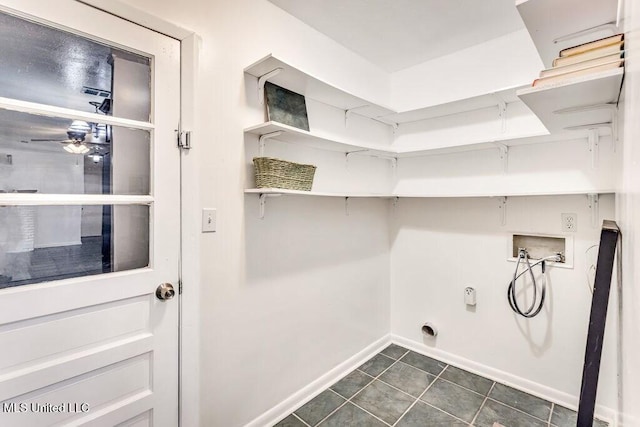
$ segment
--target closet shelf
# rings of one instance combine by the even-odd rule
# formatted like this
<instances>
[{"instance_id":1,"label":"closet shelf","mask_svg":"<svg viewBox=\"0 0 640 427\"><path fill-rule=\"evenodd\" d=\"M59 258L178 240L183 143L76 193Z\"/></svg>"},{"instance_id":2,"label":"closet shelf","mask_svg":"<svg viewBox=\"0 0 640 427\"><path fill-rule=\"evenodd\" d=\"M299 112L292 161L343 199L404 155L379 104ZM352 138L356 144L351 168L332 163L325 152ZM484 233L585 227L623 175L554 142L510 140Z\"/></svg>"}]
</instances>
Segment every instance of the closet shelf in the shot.
<instances>
[{"instance_id":1,"label":"closet shelf","mask_svg":"<svg viewBox=\"0 0 640 427\"><path fill-rule=\"evenodd\" d=\"M516 7L535 45L546 68L551 67L552 61L562 49L619 32L615 25L617 16L617 0L516 0Z\"/></svg>"},{"instance_id":2,"label":"closet shelf","mask_svg":"<svg viewBox=\"0 0 640 427\"><path fill-rule=\"evenodd\" d=\"M359 97L305 72L288 63L281 60L270 54L245 68L244 72L258 78L279 68L280 72L267 80L275 84L304 95L309 98L346 110L352 109L360 115L371 118L375 118L394 113L392 109L367 99Z\"/></svg>"},{"instance_id":3,"label":"closet shelf","mask_svg":"<svg viewBox=\"0 0 640 427\"><path fill-rule=\"evenodd\" d=\"M253 189L246 189L245 192L247 194L272 195L276 196L281 195L306 196L324 197L359 198L391 198L395 196L388 194L358 193L339 193L327 192L307 191L293 190L274 188L255 188Z\"/></svg>"},{"instance_id":4,"label":"closet shelf","mask_svg":"<svg viewBox=\"0 0 640 427\"><path fill-rule=\"evenodd\" d=\"M616 190L608 189L595 189L587 191L582 190L570 191L536 191L514 192L488 193L458 193L454 194L450 193L427 193L423 194L407 193L374 194L370 193L340 193L292 190L273 188L253 188L245 190L245 194L272 195L312 196L319 197L364 198L456 198L501 197L553 196L564 195L613 194Z\"/></svg>"},{"instance_id":5,"label":"closet shelf","mask_svg":"<svg viewBox=\"0 0 640 427\"><path fill-rule=\"evenodd\" d=\"M269 54L251 65L245 68L244 72L258 78L280 68L278 73L268 78L268 81L326 104L331 105L343 110L352 110L354 114L378 120L387 124L399 124L413 122L486 108L495 107L514 102L519 102L515 92L522 86L505 88L497 91L436 105L428 105L423 108L403 111L399 111L387 105L383 105L355 95L332 84L308 73L286 61Z\"/></svg>"},{"instance_id":6,"label":"closet shelf","mask_svg":"<svg viewBox=\"0 0 640 427\"><path fill-rule=\"evenodd\" d=\"M271 121L246 128L243 132L255 135L259 137L277 132L282 132L271 139L288 143L302 145L318 149L348 153L358 153L389 158L405 158L444 154L485 149L495 149L502 145L509 146L527 144L532 144L538 142L549 142L548 133L525 134L518 136L511 135L504 138L497 137L487 141L444 143L437 143L427 148L423 147L405 148L385 147L349 142L322 136L314 133L276 122ZM554 136L553 140L563 140L577 138L575 134L566 133Z\"/></svg>"},{"instance_id":7,"label":"closet shelf","mask_svg":"<svg viewBox=\"0 0 640 427\"><path fill-rule=\"evenodd\" d=\"M517 92L518 97L534 112L551 133L573 128L581 128L609 126L615 121L611 107L615 105L618 101L624 73L623 67L594 74L575 78L544 86L522 89Z\"/></svg>"},{"instance_id":8,"label":"closet shelf","mask_svg":"<svg viewBox=\"0 0 640 427\"><path fill-rule=\"evenodd\" d=\"M356 144L335 139L328 138L294 127L276 122L270 121L265 123L260 124L244 129L245 133L253 134L259 136L266 135L275 132L281 132L281 134L272 138L276 140L289 143L300 144L314 148L332 151L347 152L353 152L365 150L374 154L378 154L388 156L393 154L394 152L388 149L366 144Z\"/></svg>"}]
</instances>

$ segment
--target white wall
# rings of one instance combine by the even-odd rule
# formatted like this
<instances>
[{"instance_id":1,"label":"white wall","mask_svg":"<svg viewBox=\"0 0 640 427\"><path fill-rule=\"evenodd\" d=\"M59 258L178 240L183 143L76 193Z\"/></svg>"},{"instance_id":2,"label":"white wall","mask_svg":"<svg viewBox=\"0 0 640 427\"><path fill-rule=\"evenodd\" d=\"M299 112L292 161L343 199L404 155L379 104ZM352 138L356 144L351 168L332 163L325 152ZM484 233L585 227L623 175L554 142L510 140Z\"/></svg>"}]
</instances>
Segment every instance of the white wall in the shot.
<instances>
[{"instance_id":1,"label":"white wall","mask_svg":"<svg viewBox=\"0 0 640 427\"><path fill-rule=\"evenodd\" d=\"M522 197L507 198L507 224L502 227L498 201L492 198L470 199L402 199L392 211L391 296L392 333L420 344L473 370L575 407L580 388L591 296L586 284L587 259L585 252L590 246L599 243L599 227L592 227L586 195L570 196ZM549 268L549 292L544 310L534 319L526 320L515 315L508 306L506 295L507 286L512 277L515 263L507 261L510 232L574 236L574 269ZM616 406L616 338L614 301L611 306L605 340L603 361L597 402L613 410ZM563 212L577 213L578 228L576 233L562 233L560 219ZM614 196L600 196L600 220L614 218ZM477 289L477 305L475 310L466 308L462 292L467 285ZM439 328L437 339L424 339L420 327L426 321L431 321Z\"/></svg>"},{"instance_id":2,"label":"white wall","mask_svg":"<svg viewBox=\"0 0 640 427\"><path fill-rule=\"evenodd\" d=\"M72 155L62 150L62 145L53 149L28 148L28 146L18 148L6 146L0 150L4 154L12 155L13 165L3 165L1 189L6 191L21 190L36 190L40 193L51 194L57 193L70 194L80 194L84 192L84 161L83 156ZM80 244L81 229L80 225L81 207L77 206L44 206L35 209L35 224L33 247L42 248Z\"/></svg>"},{"instance_id":3,"label":"white wall","mask_svg":"<svg viewBox=\"0 0 640 427\"><path fill-rule=\"evenodd\" d=\"M468 144L481 143L488 141L500 141L531 136L547 135L548 131L536 116L520 101L507 104L507 112L503 130L503 123L498 113L497 101L495 106L412 122L401 124L394 140L394 146L401 149L424 148L445 148Z\"/></svg>"},{"instance_id":4,"label":"white wall","mask_svg":"<svg viewBox=\"0 0 640 427\"><path fill-rule=\"evenodd\" d=\"M96 237L102 235L102 213L103 209L102 205L92 206L87 205L82 207L81 233L82 237ZM87 159L84 163L84 188L85 194L102 194L102 175L103 161L101 158L98 163L94 163L91 159Z\"/></svg>"},{"instance_id":5,"label":"white wall","mask_svg":"<svg viewBox=\"0 0 640 427\"><path fill-rule=\"evenodd\" d=\"M498 148L469 152L400 159L394 191L399 194L466 195L507 194L542 194L554 191L561 192L586 192L595 188L611 192L615 189L617 180L617 156L614 152L610 137L602 138L599 153L599 167L595 169L591 167L591 159L586 138L566 141L544 142L510 147L506 174Z\"/></svg>"},{"instance_id":6,"label":"white wall","mask_svg":"<svg viewBox=\"0 0 640 427\"><path fill-rule=\"evenodd\" d=\"M290 58L299 68L359 95L386 104L389 99L402 109L440 103L530 82L543 66L529 48L504 56L519 41L530 43L521 31L489 42L464 56L445 58L458 66L441 70L423 64L391 78L380 70L291 17L265 0L240 0L235 2L126 0L134 5L199 33L202 43L195 110L194 147L183 159L183 168L191 180L185 187L186 236L192 247L199 247L199 283L185 283L185 294L191 286L199 286L202 336L200 357L201 425L240 426L252 420L389 331L417 343L422 338L415 323L423 320L425 300L443 316L437 322L445 327L438 349L461 358L473 359L522 382L569 401L575 394L576 372L580 373L588 307L583 262L573 270L558 271L557 278L571 284L552 293L551 347L538 350L519 331L503 296L511 265L501 254L507 249L495 199L401 200L389 223L389 203L375 199L349 200L349 216L341 199L279 197L268 200L265 220L258 220L258 196L242 194L251 183L250 159L256 153L255 137L244 137L242 129L263 121L263 110L255 102L255 92L246 93L248 79L241 70L270 52ZM492 179L500 185L535 188L538 170L532 166L549 163L544 182L569 178L570 185L611 184L611 168L604 166L600 175L589 172L584 141L572 141L556 147L525 148L511 160L523 172L512 185L501 173L497 154L491 150L465 155L463 165L474 164L489 171L463 177L460 188L483 188ZM579 248L597 240L597 229L589 229L585 196L557 198L526 198L509 200L508 227L518 231L552 232L565 209L579 214ZM341 166L336 153L315 154L312 149L299 149L293 160L313 159L321 165L337 165L331 178L319 171L317 189L362 188L364 172L378 171L377 181L389 178L385 160L357 159L348 168ZM441 185L429 176L435 166L464 170L464 166L436 158L400 161L408 168L395 187L407 185L406 190ZM461 265L456 256L440 257L438 263L425 262L421 256L452 241L496 257ZM480 302L475 318L462 306L461 281L477 273L471 267L478 267ZM615 346L608 333L600 404L611 405L615 369L611 354ZM199 235L201 207L218 207L218 230L216 234ZM508 64L496 62L479 71L459 66L486 56L488 50L508 60ZM322 123L310 123L327 134L354 133L340 128L325 110ZM491 346L483 338L497 326L506 330L500 345ZM454 325L470 325L475 334L464 332L467 342L448 330ZM290 154L283 144L267 143L267 155ZM613 198L602 198L601 215L613 216ZM614 157L604 141L603 164ZM456 282L449 288L436 287L451 280L452 271ZM389 313L389 275L394 288ZM567 369L551 379L556 365ZM457 83L442 87L443 76ZM535 152L537 157L532 164L526 160ZM425 277L435 279L423 287ZM514 345L519 357L510 356Z\"/></svg>"},{"instance_id":7,"label":"white wall","mask_svg":"<svg viewBox=\"0 0 640 427\"><path fill-rule=\"evenodd\" d=\"M201 282L184 286L200 286L201 311L201 425L240 427L388 332L388 232L386 224L386 203L378 200L351 200L349 217L345 215L343 200L278 198L269 200L265 220L257 220L257 195L243 195L248 163L243 128L263 121L263 111L251 103L256 94L247 92L243 68L269 53L285 55L303 69L364 96L377 92L380 104L388 102L388 75L264 0L219 1L187 0L183 2L143 0L127 2L197 32L202 40L196 107L197 123L194 133L194 149L185 157L183 168L195 177L191 190L198 191L194 198L187 193L186 200L195 200L186 219L188 233L198 236ZM218 208L218 230L215 234L199 235L201 207Z\"/></svg>"},{"instance_id":8,"label":"white wall","mask_svg":"<svg viewBox=\"0 0 640 427\"><path fill-rule=\"evenodd\" d=\"M457 52L452 53L391 74L391 104L400 112L440 104L493 92L512 87L530 84L544 67L526 29L523 29ZM447 81L446 87L442 86L442 81Z\"/></svg>"},{"instance_id":9,"label":"white wall","mask_svg":"<svg viewBox=\"0 0 640 427\"><path fill-rule=\"evenodd\" d=\"M625 25L626 71L622 104L625 111L625 118L623 156L623 173L618 208L618 222L622 232L622 303L622 321L621 338L622 364L620 372L620 388L622 395L620 406L622 426L640 426L640 367L637 362L640 351L640 292L638 288L640 281L640 147L637 142L640 137L640 122L636 119L640 113L640 6L636 1L625 1Z\"/></svg>"}]
</instances>

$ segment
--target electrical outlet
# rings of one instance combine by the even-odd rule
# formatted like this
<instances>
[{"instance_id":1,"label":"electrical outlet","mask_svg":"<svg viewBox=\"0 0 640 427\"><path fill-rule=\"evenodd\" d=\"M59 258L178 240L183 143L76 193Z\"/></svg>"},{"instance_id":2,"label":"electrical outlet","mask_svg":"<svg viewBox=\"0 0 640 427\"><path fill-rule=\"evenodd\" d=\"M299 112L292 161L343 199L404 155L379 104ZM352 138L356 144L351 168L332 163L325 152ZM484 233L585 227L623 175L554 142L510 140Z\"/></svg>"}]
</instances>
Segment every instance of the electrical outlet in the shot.
<instances>
[{"instance_id":1,"label":"electrical outlet","mask_svg":"<svg viewBox=\"0 0 640 427\"><path fill-rule=\"evenodd\" d=\"M562 231L569 232L577 232L577 214L573 213L561 213L561 223Z\"/></svg>"}]
</instances>

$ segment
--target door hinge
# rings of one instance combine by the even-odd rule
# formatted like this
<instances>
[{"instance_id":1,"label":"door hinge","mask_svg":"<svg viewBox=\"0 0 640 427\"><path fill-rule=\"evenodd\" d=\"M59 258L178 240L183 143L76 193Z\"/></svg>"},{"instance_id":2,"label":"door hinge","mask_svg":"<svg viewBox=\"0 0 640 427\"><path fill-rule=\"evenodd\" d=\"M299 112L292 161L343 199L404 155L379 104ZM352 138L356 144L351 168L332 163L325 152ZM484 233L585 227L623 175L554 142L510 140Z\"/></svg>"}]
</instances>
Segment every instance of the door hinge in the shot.
<instances>
[{"instance_id":1,"label":"door hinge","mask_svg":"<svg viewBox=\"0 0 640 427\"><path fill-rule=\"evenodd\" d=\"M191 149L191 131L184 131L176 130L177 140L177 146L182 149L187 150Z\"/></svg>"},{"instance_id":2,"label":"door hinge","mask_svg":"<svg viewBox=\"0 0 640 427\"><path fill-rule=\"evenodd\" d=\"M181 280L179 280L178 283L178 291L179 295L181 295L183 291L183 285Z\"/></svg>"}]
</instances>

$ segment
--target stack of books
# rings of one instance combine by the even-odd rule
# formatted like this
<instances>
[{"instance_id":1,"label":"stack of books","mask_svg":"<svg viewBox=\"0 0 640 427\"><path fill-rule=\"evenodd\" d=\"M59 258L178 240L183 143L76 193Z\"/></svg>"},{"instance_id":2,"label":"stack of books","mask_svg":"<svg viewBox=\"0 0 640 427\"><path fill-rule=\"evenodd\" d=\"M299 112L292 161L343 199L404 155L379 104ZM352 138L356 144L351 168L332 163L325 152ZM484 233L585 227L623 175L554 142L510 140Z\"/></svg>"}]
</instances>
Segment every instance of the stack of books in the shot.
<instances>
[{"instance_id":1,"label":"stack of books","mask_svg":"<svg viewBox=\"0 0 640 427\"><path fill-rule=\"evenodd\" d=\"M558 57L552 62L552 68L546 69L540 72L540 78L534 80L532 86L536 87L556 83L576 77L583 76L617 68L624 66L624 33L612 36L565 49L561 50Z\"/></svg>"}]
</instances>

